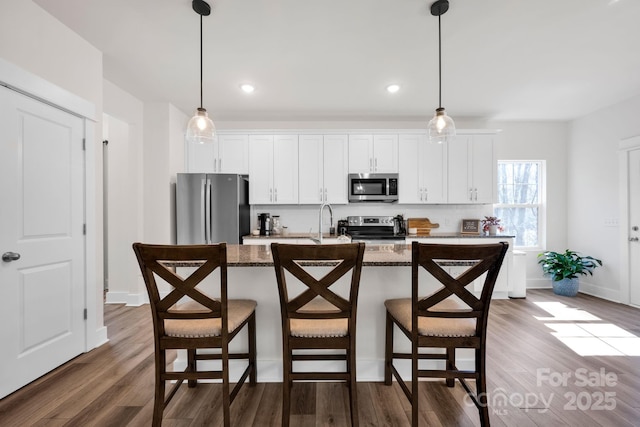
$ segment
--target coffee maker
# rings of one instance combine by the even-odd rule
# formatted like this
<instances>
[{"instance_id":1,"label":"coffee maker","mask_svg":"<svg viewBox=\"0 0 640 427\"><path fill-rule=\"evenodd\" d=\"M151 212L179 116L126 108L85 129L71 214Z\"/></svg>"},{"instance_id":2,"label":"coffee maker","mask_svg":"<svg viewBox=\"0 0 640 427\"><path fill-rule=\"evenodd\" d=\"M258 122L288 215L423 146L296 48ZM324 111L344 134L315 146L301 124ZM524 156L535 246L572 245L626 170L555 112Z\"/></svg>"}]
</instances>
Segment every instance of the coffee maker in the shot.
<instances>
[{"instance_id":1,"label":"coffee maker","mask_svg":"<svg viewBox=\"0 0 640 427\"><path fill-rule=\"evenodd\" d=\"M271 217L269 213L262 213L258 215L259 227L259 234L262 236L267 236L271 235L272 227Z\"/></svg>"}]
</instances>

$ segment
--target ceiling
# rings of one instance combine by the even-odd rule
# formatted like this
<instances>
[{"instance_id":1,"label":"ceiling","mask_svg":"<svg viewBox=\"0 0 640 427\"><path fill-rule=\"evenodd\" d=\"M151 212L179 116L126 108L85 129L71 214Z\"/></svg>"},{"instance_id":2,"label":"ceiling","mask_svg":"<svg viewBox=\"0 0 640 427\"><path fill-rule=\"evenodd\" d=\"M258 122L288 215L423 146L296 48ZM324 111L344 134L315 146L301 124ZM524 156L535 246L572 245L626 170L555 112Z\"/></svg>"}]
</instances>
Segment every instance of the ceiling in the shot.
<instances>
[{"instance_id":1,"label":"ceiling","mask_svg":"<svg viewBox=\"0 0 640 427\"><path fill-rule=\"evenodd\" d=\"M437 18L429 13L430 0L211 0L212 14L204 19L204 106L214 120L428 120L438 104ZM450 116L491 120L570 120L640 94L640 0L450 0L450 10L442 16L443 104ZM192 9L190 0L33 0L102 52L105 78L145 102L170 102L190 116L199 104L199 16ZM249 96L239 90L240 83L253 83L257 90ZM384 89L390 82L402 85L399 92L392 95Z\"/></svg>"}]
</instances>

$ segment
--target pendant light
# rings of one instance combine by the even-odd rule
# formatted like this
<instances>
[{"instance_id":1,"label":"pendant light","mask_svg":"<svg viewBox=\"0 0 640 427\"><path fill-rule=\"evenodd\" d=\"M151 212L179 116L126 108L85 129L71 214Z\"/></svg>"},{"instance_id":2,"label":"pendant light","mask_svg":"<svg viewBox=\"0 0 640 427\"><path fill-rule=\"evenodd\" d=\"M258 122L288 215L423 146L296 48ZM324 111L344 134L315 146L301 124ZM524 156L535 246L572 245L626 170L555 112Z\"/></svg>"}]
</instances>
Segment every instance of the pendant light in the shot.
<instances>
[{"instance_id":1,"label":"pendant light","mask_svg":"<svg viewBox=\"0 0 640 427\"><path fill-rule=\"evenodd\" d=\"M434 117L430 121L428 125L429 142L439 143L448 142L454 137L456 133L454 121L446 114L444 107L442 107L442 81L441 36L441 17L449 8L449 4L448 0L438 0L431 5L431 14L438 17L438 42L439 54L438 58L439 64L439 106L436 110Z\"/></svg>"},{"instance_id":2,"label":"pendant light","mask_svg":"<svg viewBox=\"0 0 640 427\"><path fill-rule=\"evenodd\" d=\"M195 114L188 123L186 133L186 138L187 142L204 144L205 143L213 143L216 137L214 122L209 118L206 110L203 106L203 35L202 24L203 16L209 16L211 11L209 4L203 0L192 0L192 6L193 10L200 15L200 105Z\"/></svg>"}]
</instances>

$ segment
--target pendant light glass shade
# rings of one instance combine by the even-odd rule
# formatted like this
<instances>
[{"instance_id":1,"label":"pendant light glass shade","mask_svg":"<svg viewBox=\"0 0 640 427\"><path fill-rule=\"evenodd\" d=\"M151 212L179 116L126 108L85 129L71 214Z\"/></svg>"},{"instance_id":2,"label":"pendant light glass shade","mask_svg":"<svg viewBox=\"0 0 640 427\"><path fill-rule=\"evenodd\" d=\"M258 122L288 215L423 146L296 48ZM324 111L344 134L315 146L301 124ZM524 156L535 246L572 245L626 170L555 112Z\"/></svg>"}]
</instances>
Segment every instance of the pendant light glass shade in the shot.
<instances>
[{"instance_id":1,"label":"pendant light glass shade","mask_svg":"<svg viewBox=\"0 0 640 427\"><path fill-rule=\"evenodd\" d=\"M215 132L215 126L212 120L208 116L208 114L204 108L198 108L194 116L188 122L186 133L186 140L190 143L200 143L198 144L213 143L215 140L216 135Z\"/></svg>"},{"instance_id":2,"label":"pendant light glass shade","mask_svg":"<svg viewBox=\"0 0 640 427\"><path fill-rule=\"evenodd\" d=\"M447 115L444 108L437 108L434 116L430 121L428 125L428 134L430 142L441 144L441 143L448 142L456 135L455 125L453 119Z\"/></svg>"},{"instance_id":3,"label":"pendant light glass shade","mask_svg":"<svg viewBox=\"0 0 640 427\"><path fill-rule=\"evenodd\" d=\"M187 143L200 143L198 144L214 143L216 138L214 122L209 118L206 110L203 106L203 16L208 16L211 10L209 4L203 0L192 0L192 6L193 10L200 15L200 105L195 114L188 123L185 138Z\"/></svg>"},{"instance_id":4,"label":"pendant light glass shade","mask_svg":"<svg viewBox=\"0 0 640 427\"><path fill-rule=\"evenodd\" d=\"M436 110L434 117L430 121L428 125L428 136L430 142L440 144L451 141L456 133L454 121L446 114L445 110L442 106L442 54L441 31L441 16L449 10L449 4L448 0L438 0L431 5L431 14L438 17L438 48L439 98L439 106Z\"/></svg>"}]
</instances>

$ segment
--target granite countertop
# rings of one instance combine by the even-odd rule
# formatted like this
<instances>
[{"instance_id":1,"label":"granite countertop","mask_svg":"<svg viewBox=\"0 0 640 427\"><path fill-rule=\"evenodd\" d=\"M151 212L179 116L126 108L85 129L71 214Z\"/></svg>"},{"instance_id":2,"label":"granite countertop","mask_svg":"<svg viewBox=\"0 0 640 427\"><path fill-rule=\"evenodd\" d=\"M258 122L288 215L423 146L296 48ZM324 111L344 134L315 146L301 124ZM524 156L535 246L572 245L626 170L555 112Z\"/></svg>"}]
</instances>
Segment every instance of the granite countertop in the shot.
<instances>
[{"instance_id":1,"label":"granite countertop","mask_svg":"<svg viewBox=\"0 0 640 427\"><path fill-rule=\"evenodd\" d=\"M491 236L483 234L464 234L457 232L441 233L420 234L412 235L407 235L404 237L408 239L415 238L489 238L513 238L513 235L499 235ZM285 235L281 234L276 234L268 236L261 236L247 235L243 236L243 239L298 239L305 238L309 239L317 237L317 234L310 235L309 233L292 233L290 232ZM331 235L327 233L323 233L323 239L333 238L337 238L337 235ZM402 238L402 235L397 237Z\"/></svg>"},{"instance_id":2,"label":"granite countertop","mask_svg":"<svg viewBox=\"0 0 640 427\"><path fill-rule=\"evenodd\" d=\"M366 245L363 261L363 266L411 266L411 245L403 244L382 244L380 245ZM227 245L227 263L229 267L264 267L273 266L273 261L271 251L269 246L261 245ZM170 262L171 266L178 267L194 267L200 265L200 262ZM313 261L302 265L324 266L322 265L334 265L336 262L326 261ZM453 262L454 261L441 263L445 265L453 266L458 265L467 265L467 263Z\"/></svg>"}]
</instances>

